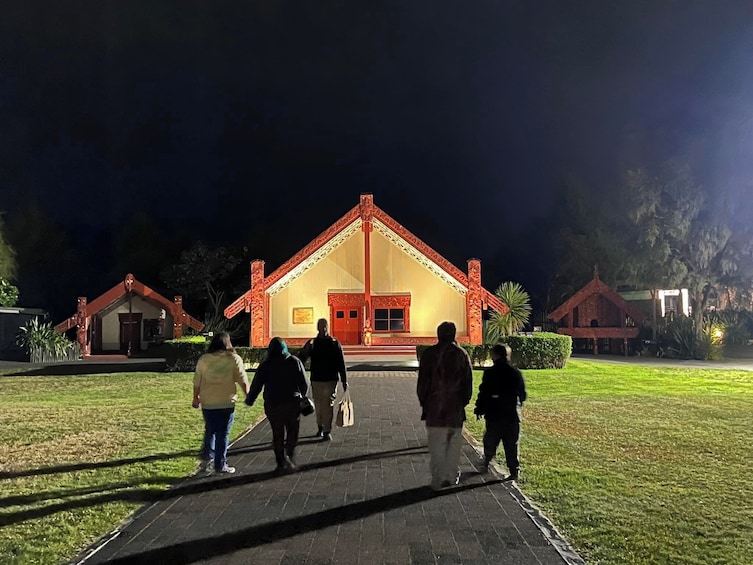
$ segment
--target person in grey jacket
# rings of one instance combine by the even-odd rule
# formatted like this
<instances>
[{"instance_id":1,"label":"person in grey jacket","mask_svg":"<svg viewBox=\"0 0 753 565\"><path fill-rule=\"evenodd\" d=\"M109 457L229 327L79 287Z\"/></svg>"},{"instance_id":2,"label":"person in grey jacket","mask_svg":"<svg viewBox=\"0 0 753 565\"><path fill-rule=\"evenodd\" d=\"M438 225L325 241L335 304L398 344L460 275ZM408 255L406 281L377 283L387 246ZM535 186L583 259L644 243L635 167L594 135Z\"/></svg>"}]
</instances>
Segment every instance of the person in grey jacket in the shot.
<instances>
[{"instance_id":1,"label":"person in grey jacket","mask_svg":"<svg viewBox=\"0 0 753 565\"><path fill-rule=\"evenodd\" d=\"M299 436L300 418L300 398L306 395L308 388L304 366L300 360L289 353L286 342L277 336L269 341L267 358L259 366L252 381L246 401L247 406L253 405L263 388L264 409L272 430L273 446L278 472L292 471L296 469L294 455Z\"/></svg>"}]
</instances>

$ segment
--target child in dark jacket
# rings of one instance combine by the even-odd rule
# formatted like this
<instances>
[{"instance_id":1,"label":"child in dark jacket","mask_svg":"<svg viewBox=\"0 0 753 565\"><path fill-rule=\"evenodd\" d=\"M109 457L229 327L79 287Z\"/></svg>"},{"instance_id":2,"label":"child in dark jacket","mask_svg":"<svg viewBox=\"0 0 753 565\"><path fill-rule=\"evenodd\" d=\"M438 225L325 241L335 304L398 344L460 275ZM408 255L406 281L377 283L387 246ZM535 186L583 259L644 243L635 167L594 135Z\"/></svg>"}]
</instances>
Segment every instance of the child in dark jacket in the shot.
<instances>
[{"instance_id":1,"label":"child in dark jacket","mask_svg":"<svg viewBox=\"0 0 753 565\"><path fill-rule=\"evenodd\" d=\"M484 456L484 466L487 467L496 454L500 441L503 445L507 466L511 474L505 480L517 480L520 469L518 450L522 404L527 398L524 379L520 371L509 364L510 348L504 344L497 344L492 349L491 354L494 366L485 369L477 398L474 412L478 418L483 416L486 421L486 428L483 440Z\"/></svg>"}]
</instances>

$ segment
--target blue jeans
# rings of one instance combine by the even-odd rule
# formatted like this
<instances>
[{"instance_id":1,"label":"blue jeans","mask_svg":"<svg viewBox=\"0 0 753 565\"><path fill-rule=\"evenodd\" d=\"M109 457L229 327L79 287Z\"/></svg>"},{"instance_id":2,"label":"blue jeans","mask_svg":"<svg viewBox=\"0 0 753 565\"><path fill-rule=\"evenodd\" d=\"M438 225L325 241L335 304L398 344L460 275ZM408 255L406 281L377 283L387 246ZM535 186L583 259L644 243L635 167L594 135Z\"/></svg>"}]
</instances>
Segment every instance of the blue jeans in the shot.
<instances>
[{"instance_id":1,"label":"blue jeans","mask_svg":"<svg viewBox=\"0 0 753 565\"><path fill-rule=\"evenodd\" d=\"M215 470L220 470L226 465L230 431L234 420L234 408L222 408L220 409L202 409L205 425L205 430L202 449L200 456L202 460L207 462L214 461Z\"/></svg>"}]
</instances>

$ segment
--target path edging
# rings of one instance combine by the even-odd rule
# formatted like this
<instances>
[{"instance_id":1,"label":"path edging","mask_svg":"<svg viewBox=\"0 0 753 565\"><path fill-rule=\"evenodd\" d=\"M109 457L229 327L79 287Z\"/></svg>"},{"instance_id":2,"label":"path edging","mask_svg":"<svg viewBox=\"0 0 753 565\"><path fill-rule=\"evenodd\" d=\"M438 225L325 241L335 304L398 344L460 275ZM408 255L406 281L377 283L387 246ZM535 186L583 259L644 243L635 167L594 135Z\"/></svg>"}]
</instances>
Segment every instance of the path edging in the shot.
<instances>
[{"instance_id":1,"label":"path edging","mask_svg":"<svg viewBox=\"0 0 753 565\"><path fill-rule=\"evenodd\" d=\"M525 512L528 517L536 526L568 565L585 565L585 560L581 557L577 553L564 538L551 521L533 503L519 488L514 482L510 482L506 485L511 496ZM464 426L463 431L463 436L479 457L483 457L483 448ZM492 461L489 466L490 471L502 479L505 475L496 461Z\"/></svg>"},{"instance_id":2,"label":"path edging","mask_svg":"<svg viewBox=\"0 0 753 565\"><path fill-rule=\"evenodd\" d=\"M112 530L87 547L69 562L70 565L81 565L85 563L105 547L109 543L116 539L131 523L161 501L155 501L137 509ZM257 419L253 422L233 441L229 444L228 449L241 440L267 418L263 412ZM177 483L166 489L168 491L176 487L183 482L196 476L202 467L200 463L194 472L188 475Z\"/></svg>"}]
</instances>

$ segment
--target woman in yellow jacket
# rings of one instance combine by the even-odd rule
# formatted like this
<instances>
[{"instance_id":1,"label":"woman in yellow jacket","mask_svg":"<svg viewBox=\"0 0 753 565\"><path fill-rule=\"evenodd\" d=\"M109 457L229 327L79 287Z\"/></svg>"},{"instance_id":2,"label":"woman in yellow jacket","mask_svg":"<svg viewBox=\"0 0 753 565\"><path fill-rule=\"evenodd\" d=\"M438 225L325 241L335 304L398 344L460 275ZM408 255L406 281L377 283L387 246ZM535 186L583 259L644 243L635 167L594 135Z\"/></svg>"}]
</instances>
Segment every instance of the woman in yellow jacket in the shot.
<instances>
[{"instance_id":1,"label":"woman in yellow jacket","mask_svg":"<svg viewBox=\"0 0 753 565\"><path fill-rule=\"evenodd\" d=\"M227 332L219 332L213 338L206 354L202 355L197 362L194 380L193 408L201 406L205 424L204 438L200 458L204 463L206 472L235 473L235 468L227 465L227 451L230 432L234 419L234 409L237 399L237 384L246 395L249 390L249 383L243 361L235 351Z\"/></svg>"}]
</instances>

